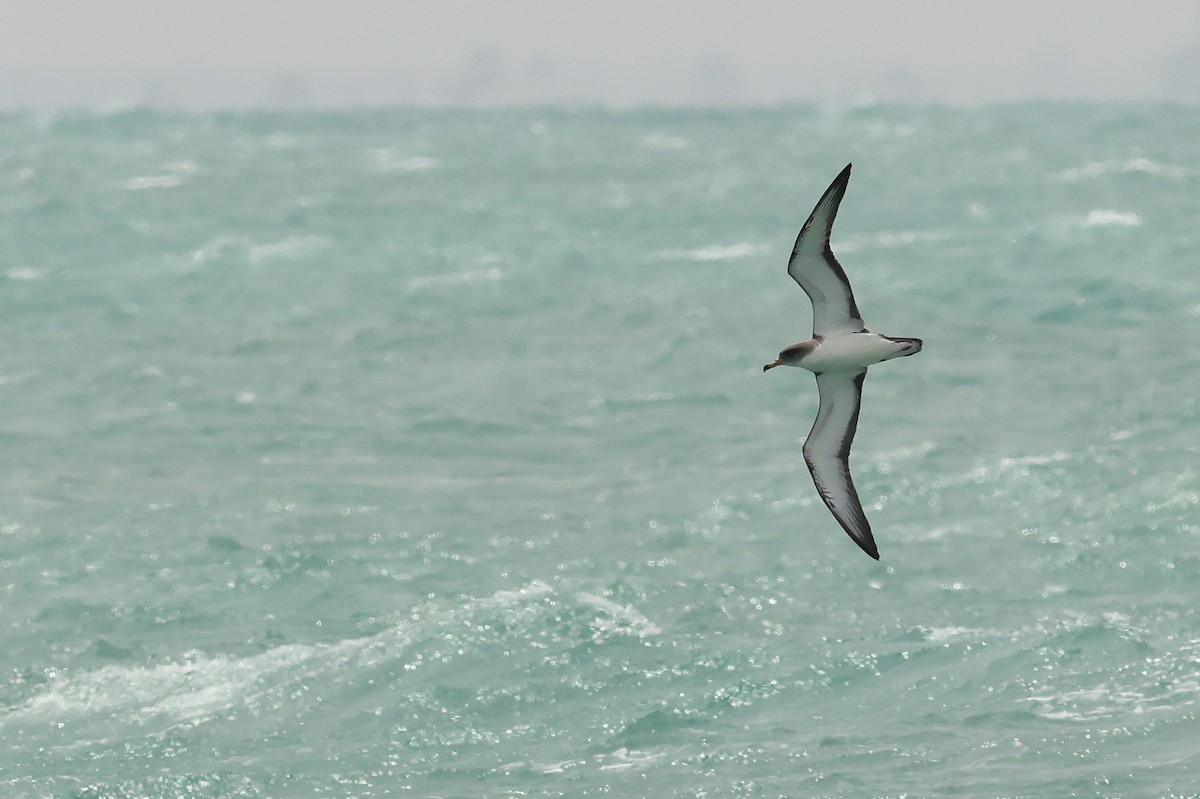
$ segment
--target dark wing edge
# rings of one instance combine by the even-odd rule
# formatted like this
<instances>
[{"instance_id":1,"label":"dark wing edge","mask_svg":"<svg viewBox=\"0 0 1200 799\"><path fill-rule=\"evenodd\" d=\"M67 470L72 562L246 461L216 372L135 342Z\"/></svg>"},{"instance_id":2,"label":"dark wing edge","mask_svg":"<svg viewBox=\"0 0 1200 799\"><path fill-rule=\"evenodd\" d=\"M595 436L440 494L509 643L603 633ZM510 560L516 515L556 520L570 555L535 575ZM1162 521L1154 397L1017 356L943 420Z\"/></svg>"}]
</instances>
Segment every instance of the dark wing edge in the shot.
<instances>
[{"instance_id":1,"label":"dark wing edge","mask_svg":"<svg viewBox=\"0 0 1200 799\"><path fill-rule=\"evenodd\" d=\"M861 406L861 395L866 373L864 369L853 376L854 394L854 405L852 413L843 431L837 453L837 474L825 476L839 482L846 501L840 507L830 486L822 481L822 475L817 461L819 456L810 446L813 436L829 419L831 400L822 392L817 416L803 449L805 460L819 494L830 512L855 543L867 554L877 561L880 556L868 521L850 474L848 461L851 444L855 435ZM817 375L818 388L821 388L821 375Z\"/></svg>"},{"instance_id":2,"label":"dark wing edge","mask_svg":"<svg viewBox=\"0 0 1200 799\"><path fill-rule=\"evenodd\" d=\"M813 210L799 232L793 251L793 258L810 232L816 219L820 216L825 216L824 228L821 232L822 236L820 240L821 250L831 255L830 248L830 242L832 226L848 185L852 164L848 164L831 183L816 204Z\"/></svg>"}]
</instances>

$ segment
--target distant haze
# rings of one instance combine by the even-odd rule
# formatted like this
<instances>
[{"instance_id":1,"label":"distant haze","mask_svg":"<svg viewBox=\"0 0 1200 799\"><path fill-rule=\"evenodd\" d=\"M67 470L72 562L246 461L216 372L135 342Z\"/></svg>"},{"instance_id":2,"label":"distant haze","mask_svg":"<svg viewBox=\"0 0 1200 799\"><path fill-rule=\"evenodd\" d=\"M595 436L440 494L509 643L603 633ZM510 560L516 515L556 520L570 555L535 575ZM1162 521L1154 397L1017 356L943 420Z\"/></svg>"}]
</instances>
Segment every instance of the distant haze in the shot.
<instances>
[{"instance_id":1,"label":"distant haze","mask_svg":"<svg viewBox=\"0 0 1200 799\"><path fill-rule=\"evenodd\" d=\"M1168 0L1137 4L1115 0L1016 0L982 3L943 0L822 2L681 0L528 0L524 2L443 0L317 2L313 0L112 0L7 1L0 5L0 108L113 108L142 105L172 108L323 107L406 104L471 106L557 104L752 105L811 100L909 102L963 104L1041 98L1056 99L1200 102L1200 1Z\"/></svg>"}]
</instances>

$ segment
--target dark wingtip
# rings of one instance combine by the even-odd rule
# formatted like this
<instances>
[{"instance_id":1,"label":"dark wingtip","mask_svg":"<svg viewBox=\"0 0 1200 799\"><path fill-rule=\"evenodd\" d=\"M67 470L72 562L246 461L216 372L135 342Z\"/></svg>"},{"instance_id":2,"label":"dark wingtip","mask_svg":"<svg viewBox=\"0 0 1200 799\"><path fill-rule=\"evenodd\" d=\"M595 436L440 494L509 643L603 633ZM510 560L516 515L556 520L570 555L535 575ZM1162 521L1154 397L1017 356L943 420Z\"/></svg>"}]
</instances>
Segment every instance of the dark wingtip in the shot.
<instances>
[{"instance_id":1,"label":"dark wingtip","mask_svg":"<svg viewBox=\"0 0 1200 799\"><path fill-rule=\"evenodd\" d=\"M840 191L845 191L849 181L852 165L853 164L847 164L845 168L841 171L831 185L840 187Z\"/></svg>"},{"instance_id":2,"label":"dark wingtip","mask_svg":"<svg viewBox=\"0 0 1200 799\"><path fill-rule=\"evenodd\" d=\"M880 561L880 555L873 541L867 542L857 541L856 541L862 550L876 561Z\"/></svg>"},{"instance_id":3,"label":"dark wingtip","mask_svg":"<svg viewBox=\"0 0 1200 799\"><path fill-rule=\"evenodd\" d=\"M864 552L877 561L881 559L875 540L868 529L865 541L852 535L852 538Z\"/></svg>"}]
</instances>

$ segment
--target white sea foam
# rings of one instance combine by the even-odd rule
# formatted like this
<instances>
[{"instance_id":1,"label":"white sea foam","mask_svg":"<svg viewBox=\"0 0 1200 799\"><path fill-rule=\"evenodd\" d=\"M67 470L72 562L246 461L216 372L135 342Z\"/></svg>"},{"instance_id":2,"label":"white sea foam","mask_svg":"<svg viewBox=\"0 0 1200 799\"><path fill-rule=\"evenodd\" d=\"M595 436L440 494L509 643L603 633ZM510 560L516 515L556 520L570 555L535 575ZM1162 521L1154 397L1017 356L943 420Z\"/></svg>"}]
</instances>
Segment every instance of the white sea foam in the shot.
<instances>
[{"instance_id":1,"label":"white sea foam","mask_svg":"<svg viewBox=\"0 0 1200 799\"><path fill-rule=\"evenodd\" d=\"M494 283L502 280L505 275L503 270L497 267L491 267L486 269L472 270L417 276L409 279L409 288L414 289L422 289L438 287L461 286L477 283Z\"/></svg>"},{"instance_id":2,"label":"white sea foam","mask_svg":"<svg viewBox=\"0 0 1200 799\"><path fill-rule=\"evenodd\" d=\"M661 629L630 604L622 605L600 596L586 592L581 592L576 596L580 602L602 612L593 620L594 640L601 640L612 635L630 635L640 638L662 634Z\"/></svg>"},{"instance_id":3,"label":"white sea foam","mask_svg":"<svg viewBox=\"0 0 1200 799\"><path fill-rule=\"evenodd\" d=\"M404 155L390 148L378 148L368 151L368 157L375 170L382 173L425 172L438 169L442 165L440 159L430 156L422 156Z\"/></svg>"},{"instance_id":4,"label":"white sea foam","mask_svg":"<svg viewBox=\"0 0 1200 799\"><path fill-rule=\"evenodd\" d=\"M863 234L838 239L834 245L835 253L849 253L879 249L883 250L908 248L945 242L952 238L949 232L941 230L910 230L908 231L882 231L871 234Z\"/></svg>"},{"instance_id":5,"label":"white sea foam","mask_svg":"<svg viewBox=\"0 0 1200 799\"><path fill-rule=\"evenodd\" d=\"M1142 218L1135 212L1113 210L1109 209L1093 209L1081 221L1082 226L1087 227L1117 226L1130 227L1142 225Z\"/></svg>"},{"instance_id":6,"label":"white sea foam","mask_svg":"<svg viewBox=\"0 0 1200 799\"><path fill-rule=\"evenodd\" d=\"M940 643L962 639L968 639L977 640L986 637L990 634L985 631L973 628L957 626L947 626L943 627L930 627L925 630L926 637L930 642Z\"/></svg>"},{"instance_id":7,"label":"white sea foam","mask_svg":"<svg viewBox=\"0 0 1200 799\"><path fill-rule=\"evenodd\" d=\"M765 254L771 250L769 246L762 244L755 244L748 242L740 242L730 245L713 245L692 249L672 249L659 252L655 257L666 260L688 260L702 262L732 260Z\"/></svg>"},{"instance_id":8,"label":"white sea foam","mask_svg":"<svg viewBox=\"0 0 1200 799\"><path fill-rule=\"evenodd\" d=\"M1113 159L1102 161L1093 161L1078 167L1069 168L1057 174L1057 178L1064 182L1077 182L1114 174L1137 173L1179 179L1186 177L1190 172L1186 167L1161 163L1152 159L1143 157L1135 157L1127 159Z\"/></svg>"},{"instance_id":9,"label":"white sea foam","mask_svg":"<svg viewBox=\"0 0 1200 799\"><path fill-rule=\"evenodd\" d=\"M688 149L691 145L688 139L678 136L671 135L666 133L659 132L645 135L642 140L642 146L648 149L657 150L683 150Z\"/></svg>"},{"instance_id":10,"label":"white sea foam","mask_svg":"<svg viewBox=\"0 0 1200 799\"><path fill-rule=\"evenodd\" d=\"M130 178L124 181L122 185L126 190L134 191L159 188L169 188L178 186L182 184L181 178L175 175L156 175L154 176L139 176Z\"/></svg>"},{"instance_id":11,"label":"white sea foam","mask_svg":"<svg viewBox=\"0 0 1200 799\"><path fill-rule=\"evenodd\" d=\"M293 261L330 250L334 247L333 241L327 237L316 235L290 236L278 241L253 245L249 247L247 254L250 264L258 266L281 262Z\"/></svg>"},{"instance_id":12,"label":"white sea foam","mask_svg":"<svg viewBox=\"0 0 1200 799\"><path fill-rule=\"evenodd\" d=\"M137 191L151 189L172 188L182 185L188 177L199 171L199 167L194 161L185 159L166 164L166 174L137 176L126 179L122 184L123 188L130 191Z\"/></svg>"}]
</instances>

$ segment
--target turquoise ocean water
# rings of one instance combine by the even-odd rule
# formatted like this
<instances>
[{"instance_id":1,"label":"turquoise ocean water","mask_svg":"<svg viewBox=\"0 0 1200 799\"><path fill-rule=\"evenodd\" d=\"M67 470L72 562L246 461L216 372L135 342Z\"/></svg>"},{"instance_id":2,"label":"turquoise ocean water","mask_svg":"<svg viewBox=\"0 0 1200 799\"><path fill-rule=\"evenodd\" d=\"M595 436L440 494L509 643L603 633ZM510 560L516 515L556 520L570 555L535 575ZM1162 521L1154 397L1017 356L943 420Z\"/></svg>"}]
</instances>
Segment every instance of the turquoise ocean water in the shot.
<instances>
[{"instance_id":1,"label":"turquoise ocean water","mask_svg":"<svg viewBox=\"0 0 1200 799\"><path fill-rule=\"evenodd\" d=\"M974 109L809 107L754 111L417 111L263 114L10 114L0 117L0 792L4 797L1197 797L1200 789L1200 108L1037 104ZM924 353L871 369L852 466L884 559L877 564L858 550L818 500L799 450L817 407L811 375L760 367L810 332L810 305L784 269L797 230L828 183L849 160L856 166L833 238L872 330L925 339Z\"/></svg>"}]
</instances>

